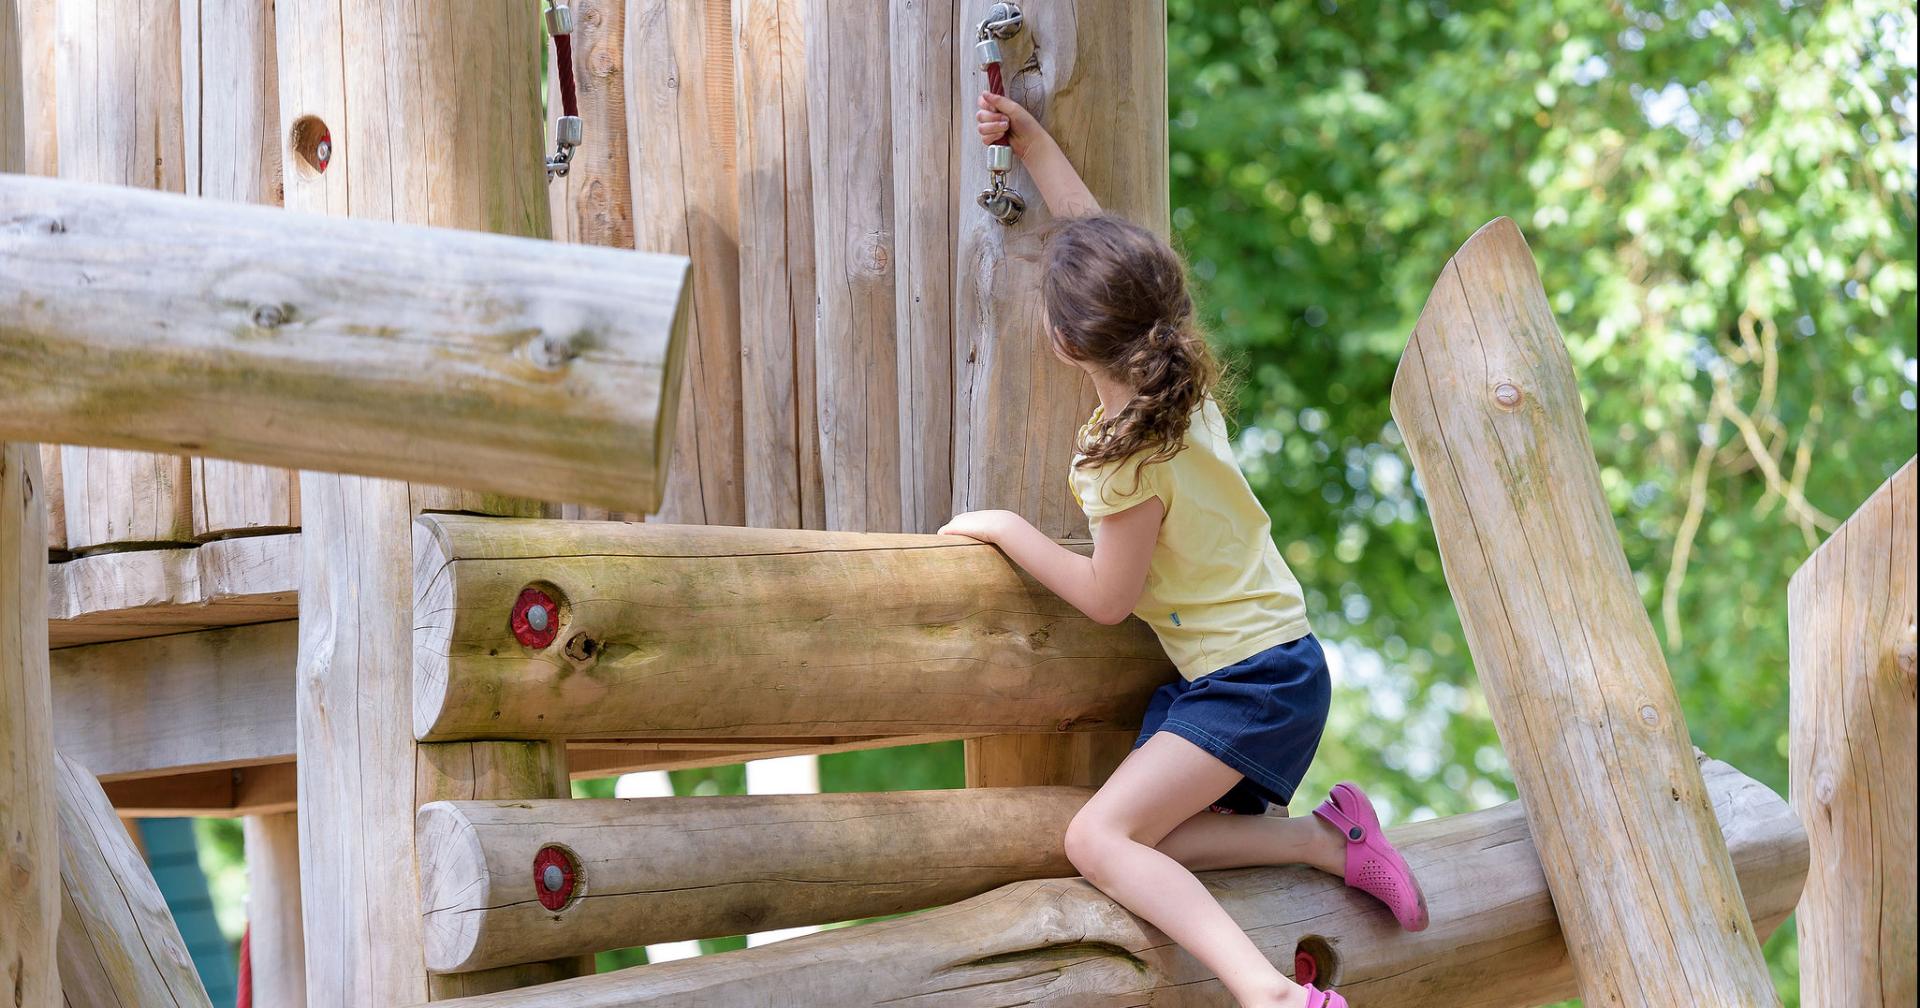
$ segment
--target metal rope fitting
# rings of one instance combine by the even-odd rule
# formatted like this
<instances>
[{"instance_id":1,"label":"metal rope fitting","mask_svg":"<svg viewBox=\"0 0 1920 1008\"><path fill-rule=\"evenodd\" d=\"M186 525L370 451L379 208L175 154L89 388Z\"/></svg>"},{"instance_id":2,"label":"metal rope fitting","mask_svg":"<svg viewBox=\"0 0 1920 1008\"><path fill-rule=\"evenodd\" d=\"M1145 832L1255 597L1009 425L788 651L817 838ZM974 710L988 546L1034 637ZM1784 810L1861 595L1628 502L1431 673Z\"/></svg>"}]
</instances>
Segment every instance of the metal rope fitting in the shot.
<instances>
[{"instance_id":1,"label":"metal rope fitting","mask_svg":"<svg viewBox=\"0 0 1920 1008\"><path fill-rule=\"evenodd\" d=\"M1017 34L1023 24L1023 15L1018 5L1010 2L993 3L977 28L976 61L979 67L988 73L989 87L995 94L1003 94L1001 66L1005 58L999 41ZM1013 225L1024 215L1025 203L1019 193L1007 184L1007 176L1012 167L1012 148L1004 139L987 147L990 184L977 198L977 203L1002 225Z\"/></svg>"},{"instance_id":2,"label":"metal rope fitting","mask_svg":"<svg viewBox=\"0 0 1920 1008\"><path fill-rule=\"evenodd\" d=\"M549 182L569 173L571 161L584 136L584 123L580 115L564 114L557 118L555 128L555 151L546 157L545 166ZM550 0L545 13L546 28L555 41L555 59L561 61L571 60L570 36L574 28L574 19L570 6ZM571 112L574 101L571 63L560 68L563 109Z\"/></svg>"}]
</instances>

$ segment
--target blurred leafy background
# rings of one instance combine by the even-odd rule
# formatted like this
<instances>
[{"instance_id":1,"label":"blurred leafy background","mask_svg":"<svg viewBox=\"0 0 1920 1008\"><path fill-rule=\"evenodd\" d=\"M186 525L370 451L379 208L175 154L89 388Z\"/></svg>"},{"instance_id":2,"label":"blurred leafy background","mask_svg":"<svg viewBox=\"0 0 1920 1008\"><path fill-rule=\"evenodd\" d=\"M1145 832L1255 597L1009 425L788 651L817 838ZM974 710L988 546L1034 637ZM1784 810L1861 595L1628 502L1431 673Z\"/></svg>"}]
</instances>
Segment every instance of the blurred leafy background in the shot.
<instances>
[{"instance_id":1,"label":"blurred leafy background","mask_svg":"<svg viewBox=\"0 0 1920 1008\"><path fill-rule=\"evenodd\" d=\"M1531 0L1527 3L1168 0L1173 223L1216 339L1244 369L1239 409L1241 459L1341 667L1333 718L1305 796L1347 776L1367 781L1399 820L1457 813L1511 799L1514 789L1469 660L1418 489L1388 412L1389 385L1407 336L1441 265L1481 223L1512 216L1529 239L1580 377L1595 451L1624 546L1665 651L1696 744L1786 794L1786 581L1815 545L1915 451L1915 9L1905 0L1728 3ZM822 789L846 791L960 786L959 743L822 757ZM202 855L232 911L238 828L208 819ZM673 773L676 794L741 792L745 776L735 767ZM1799 1004L1791 923L1767 947L1788 1008ZM645 960L635 950L601 956L603 968ZM580 794L611 794L604 780L577 785ZM702 943L707 952L740 946L738 938Z\"/></svg>"}]
</instances>

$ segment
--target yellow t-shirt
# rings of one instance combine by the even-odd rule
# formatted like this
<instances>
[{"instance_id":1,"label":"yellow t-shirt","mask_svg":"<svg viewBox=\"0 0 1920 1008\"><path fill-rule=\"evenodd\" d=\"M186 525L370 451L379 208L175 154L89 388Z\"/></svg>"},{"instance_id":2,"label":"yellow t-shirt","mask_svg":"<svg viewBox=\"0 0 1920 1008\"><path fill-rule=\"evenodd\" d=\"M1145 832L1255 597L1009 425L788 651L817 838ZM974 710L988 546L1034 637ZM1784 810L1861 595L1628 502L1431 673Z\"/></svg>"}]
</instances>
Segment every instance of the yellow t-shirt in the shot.
<instances>
[{"instance_id":1,"label":"yellow t-shirt","mask_svg":"<svg viewBox=\"0 0 1920 1008\"><path fill-rule=\"evenodd\" d=\"M1302 591L1271 538L1269 518L1237 465L1219 407L1208 397L1191 417L1183 449L1171 459L1141 466L1139 454L1091 469L1071 467L1071 489L1095 530L1103 518L1159 496L1166 512L1135 614L1152 627L1181 675L1188 681L1236 663L1272 646L1295 640L1310 632ZM1081 444L1101 415L1099 408L1081 430Z\"/></svg>"}]
</instances>

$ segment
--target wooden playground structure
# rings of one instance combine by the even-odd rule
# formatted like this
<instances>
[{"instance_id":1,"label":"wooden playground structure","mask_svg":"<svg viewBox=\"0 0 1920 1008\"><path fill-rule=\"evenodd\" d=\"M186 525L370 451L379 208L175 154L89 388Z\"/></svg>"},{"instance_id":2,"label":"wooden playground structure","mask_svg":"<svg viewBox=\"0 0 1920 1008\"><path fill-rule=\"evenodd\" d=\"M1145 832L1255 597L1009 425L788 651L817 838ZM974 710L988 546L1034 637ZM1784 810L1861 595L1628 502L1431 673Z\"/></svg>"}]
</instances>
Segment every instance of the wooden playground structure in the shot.
<instances>
[{"instance_id":1,"label":"wooden playground structure","mask_svg":"<svg viewBox=\"0 0 1920 1008\"><path fill-rule=\"evenodd\" d=\"M576 0L570 57L586 139L563 177L547 180L539 3L527 0L0 0L0 671L0 988L18 1005L207 1005L178 932L120 817L247 816L256 1006L1226 1005L1226 991L1165 937L1075 877L1057 838L1127 751L1150 692L1173 672L1145 625L1092 623L984 545L926 534L956 510L1008 507L1062 539L1086 532L1061 477L1093 392L1037 340L1043 204L1008 226L975 205L988 168L970 127L985 0ZM1442 271L1401 362L1392 397L1521 802L1393 831L1427 888L1434 926L1412 935L1329 876L1294 866L1210 872L1202 878L1265 951L1367 1006L1774 1005L1760 942L1797 907L1804 1005L1911 1005L1915 998L1915 463L1909 462L1808 560L1779 604L1793 639L1791 674L1792 801L1695 750L1603 496L1571 365L1524 239L1504 217L1472 236ZM1108 208L1167 232L1165 8L1158 0L1026 0L1005 48L1008 91L1042 116ZM966 790L576 801L568 778L964 738ZM740 951L591 976L594 951L925 910Z\"/></svg>"}]
</instances>

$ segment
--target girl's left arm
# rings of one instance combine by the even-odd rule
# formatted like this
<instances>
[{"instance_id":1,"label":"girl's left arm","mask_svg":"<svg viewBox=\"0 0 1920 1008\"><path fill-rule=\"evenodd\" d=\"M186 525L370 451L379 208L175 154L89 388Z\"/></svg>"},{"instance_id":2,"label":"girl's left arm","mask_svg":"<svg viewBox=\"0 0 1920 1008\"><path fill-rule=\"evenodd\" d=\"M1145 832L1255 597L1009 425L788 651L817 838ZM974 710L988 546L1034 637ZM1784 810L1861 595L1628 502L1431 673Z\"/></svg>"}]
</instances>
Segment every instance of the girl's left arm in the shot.
<instances>
[{"instance_id":1,"label":"girl's left arm","mask_svg":"<svg viewBox=\"0 0 1920 1008\"><path fill-rule=\"evenodd\" d=\"M939 531L945 534L963 535L996 545L1036 579L1092 619L1103 624L1117 624L1127 618L1139 601L1165 509L1160 497L1152 497L1128 509L1104 517L1094 535L1093 556L1083 556L1055 542L1017 514L1002 510L969 512L957 516Z\"/></svg>"}]
</instances>

